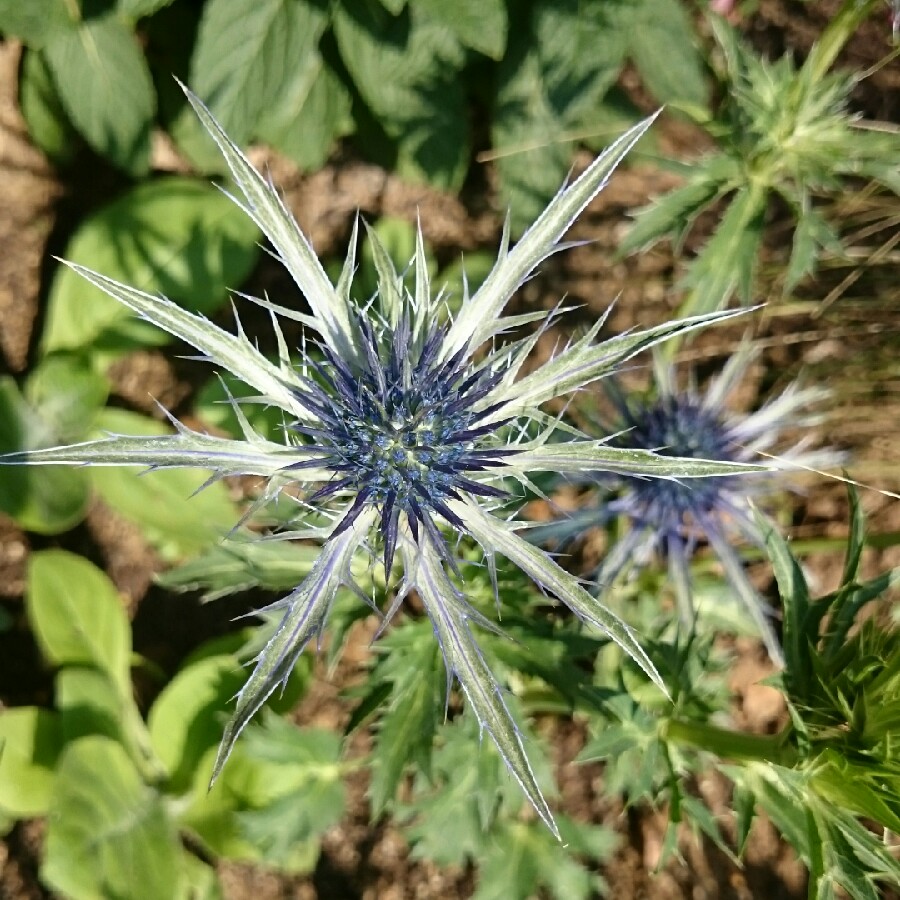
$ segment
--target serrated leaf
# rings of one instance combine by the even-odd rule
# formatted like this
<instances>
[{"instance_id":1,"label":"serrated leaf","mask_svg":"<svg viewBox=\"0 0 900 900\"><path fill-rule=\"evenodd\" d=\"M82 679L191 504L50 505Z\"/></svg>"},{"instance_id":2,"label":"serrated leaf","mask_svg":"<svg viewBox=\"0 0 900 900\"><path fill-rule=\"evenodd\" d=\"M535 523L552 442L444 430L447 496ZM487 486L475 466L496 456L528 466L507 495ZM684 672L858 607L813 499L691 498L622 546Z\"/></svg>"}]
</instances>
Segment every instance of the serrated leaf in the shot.
<instances>
[{"instance_id":1,"label":"serrated leaf","mask_svg":"<svg viewBox=\"0 0 900 900\"><path fill-rule=\"evenodd\" d=\"M506 42L508 25L506 6L503 0L457 0L452 4L448 4L442 0L413 0L412 5L416 14L429 18L446 26L454 33L461 43L496 60L503 59Z\"/></svg>"},{"instance_id":2,"label":"serrated leaf","mask_svg":"<svg viewBox=\"0 0 900 900\"><path fill-rule=\"evenodd\" d=\"M239 828L245 839L261 849L263 859L271 864L297 869L296 862L291 865L297 846L314 840L343 817L345 802L345 792L341 762L341 737L335 733L316 729L300 729L280 719L269 717L264 727L248 730L243 749L248 760L261 762L276 780L289 779L277 796L265 805L238 814Z\"/></svg>"},{"instance_id":3,"label":"serrated leaf","mask_svg":"<svg viewBox=\"0 0 900 900\"><path fill-rule=\"evenodd\" d=\"M480 723L471 710L439 728L433 762L434 772L431 778L420 772L415 780L415 792L409 804L398 804L398 814L411 819L403 829L412 845L412 858L427 859L441 865L462 865L469 859L477 859L484 846L486 832L490 829L500 811L510 813L506 806L510 799L513 814L518 808L515 797L511 798L502 792L504 782L510 782L500 755L489 745L480 740ZM491 806L488 816L484 817L484 806Z\"/></svg>"},{"instance_id":4,"label":"serrated leaf","mask_svg":"<svg viewBox=\"0 0 900 900\"><path fill-rule=\"evenodd\" d=\"M406 766L413 762L425 773L430 772L430 759L435 732L444 712L445 671L430 626L412 622L394 630L383 642L386 655L373 674L372 679L384 680L391 686L387 708L379 718L377 736L372 755L370 793L374 816L379 816L394 797Z\"/></svg>"},{"instance_id":5,"label":"serrated leaf","mask_svg":"<svg viewBox=\"0 0 900 900\"><path fill-rule=\"evenodd\" d=\"M766 201L765 192L755 186L740 189L732 199L715 232L692 262L682 284L691 290L678 315L697 315L724 308L736 292L742 303L748 303L752 297L757 256L761 242Z\"/></svg>"},{"instance_id":6,"label":"serrated leaf","mask_svg":"<svg viewBox=\"0 0 900 900\"><path fill-rule=\"evenodd\" d=\"M181 177L169 177L141 184L82 223L65 250L66 259L102 271L105 277L137 286L148 294L164 294L185 308L209 313L226 301L228 288L240 286L257 259L259 231L222 193L207 183ZM98 344L117 350L170 340L164 333L143 322L136 321L127 307L96 288L71 268L58 268L51 289L42 346L44 353Z\"/></svg>"},{"instance_id":7,"label":"serrated leaf","mask_svg":"<svg viewBox=\"0 0 900 900\"><path fill-rule=\"evenodd\" d=\"M69 745L60 759L47 833L41 878L51 889L75 900L97 900L101 897L133 897L136 884L140 886L140 896L146 900L170 900L179 896L182 878L180 845L174 822L168 815L161 799L152 788L145 785L123 747L105 737L88 737Z\"/></svg>"},{"instance_id":8,"label":"serrated leaf","mask_svg":"<svg viewBox=\"0 0 900 900\"><path fill-rule=\"evenodd\" d=\"M571 164L572 148L562 137L568 132L590 129L592 112L616 78L624 60L625 50L618 5L607 0L571 1L535 5L529 28L519 27L513 30L508 51L498 71L498 87L492 127L492 143L500 155L497 164L501 180L502 205L510 211L513 234L518 234L537 217L558 188Z\"/></svg>"},{"instance_id":9,"label":"serrated leaf","mask_svg":"<svg viewBox=\"0 0 900 900\"><path fill-rule=\"evenodd\" d=\"M353 132L354 125L351 113L352 103L350 94L337 76L320 57L316 57L314 62L308 63L302 83L295 75L295 85L299 82L299 89L276 100L277 109L267 113L259 124L258 133L261 140L271 144L297 164L303 171L312 171L322 167L326 162L337 139Z\"/></svg>"},{"instance_id":10,"label":"serrated leaf","mask_svg":"<svg viewBox=\"0 0 900 900\"><path fill-rule=\"evenodd\" d=\"M90 478L96 490L111 507L138 525L148 540L157 547L164 557L175 558L200 550L222 539L234 526L237 516L224 484L216 482L197 492L207 479L205 472L185 469L158 471L145 477L132 469L98 466L91 469ZM98 417L97 426L113 434L130 435L165 435L169 430L156 421L134 413L109 408Z\"/></svg>"},{"instance_id":11,"label":"serrated leaf","mask_svg":"<svg viewBox=\"0 0 900 900\"><path fill-rule=\"evenodd\" d=\"M619 245L617 253L622 256L651 245L664 236L670 236L676 241L685 233L696 217L723 189L738 172L735 160L722 154L711 157L697 164L698 171L691 175L687 184L664 194L637 212L635 222Z\"/></svg>"},{"instance_id":12,"label":"serrated leaf","mask_svg":"<svg viewBox=\"0 0 900 900\"><path fill-rule=\"evenodd\" d=\"M310 67L315 68L320 62L316 48L326 24L326 13L320 6L307 0L210 0L204 7L191 66L191 83L194 90L205 102L236 144L244 144L256 134L259 121L267 111L286 102L296 104L303 94Z\"/></svg>"},{"instance_id":13,"label":"serrated leaf","mask_svg":"<svg viewBox=\"0 0 900 900\"><path fill-rule=\"evenodd\" d=\"M562 841L556 839L548 832L532 823L508 821L495 828L478 859L478 878L473 900L525 900L538 895L542 888L556 900L585 900L596 895L603 885L602 880L573 857L589 843L601 861L610 856L616 839L608 829L579 825L561 817L560 822ZM603 837L587 833L592 831L601 833Z\"/></svg>"},{"instance_id":14,"label":"serrated leaf","mask_svg":"<svg viewBox=\"0 0 900 900\"><path fill-rule=\"evenodd\" d=\"M703 58L698 50L695 32L688 12L679 0L641 0L635 13L629 17L628 50L645 84L658 102L680 104L703 108L708 105L709 91L704 74Z\"/></svg>"},{"instance_id":15,"label":"serrated leaf","mask_svg":"<svg viewBox=\"0 0 900 900\"><path fill-rule=\"evenodd\" d=\"M128 173L137 176L145 174L150 166L150 133L155 112L155 94L146 61L138 46L135 35L114 15L83 19L76 27L54 33L44 46L44 53L62 103L69 118L92 147Z\"/></svg>"},{"instance_id":16,"label":"serrated leaf","mask_svg":"<svg viewBox=\"0 0 900 900\"><path fill-rule=\"evenodd\" d=\"M44 550L30 555L27 573L26 604L32 627L45 657L53 665L90 665L108 673L113 683L125 695L130 694L131 633L121 598L109 578L84 558L63 550Z\"/></svg>"},{"instance_id":17,"label":"serrated leaf","mask_svg":"<svg viewBox=\"0 0 900 900\"><path fill-rule=\"evenodd\" d=\"M841 256L843 249L839 237L835 231L818 211L812 207L800 208L794 232L789 263L785 275L784 291L789 292L805 277L814 272L818 261L820 248L826 248L831 252Z\"/></svg>"},{"instance_id":18,"label":"serrated leaf","mask_svg":"<svg viewBox=\"0 0 900 900\"><path fill-rule=\"evenodd\" d=\"M54 774L58 756L63 746L63 739L59 718L55 712L34 707L20 707L0 711L0 812L15 819L46 815L53 794Z\"/></svg>"},{"instance_id":19,"label":"serrated leaf","mask_svg":"<svg viewBox=\"0 0 900 900\"><path fill-rule=\"evenodd\" d=\"M341 57L363 99L387 134L398 145L397 169L402 175L448 189L459 189L464 178L469 154L469 122L461 74L464 56L452 31L447 27L415 16L407 9L394 18L373 4L342 4L335 7L334 28Z\"/></svg>"}]
</instances>

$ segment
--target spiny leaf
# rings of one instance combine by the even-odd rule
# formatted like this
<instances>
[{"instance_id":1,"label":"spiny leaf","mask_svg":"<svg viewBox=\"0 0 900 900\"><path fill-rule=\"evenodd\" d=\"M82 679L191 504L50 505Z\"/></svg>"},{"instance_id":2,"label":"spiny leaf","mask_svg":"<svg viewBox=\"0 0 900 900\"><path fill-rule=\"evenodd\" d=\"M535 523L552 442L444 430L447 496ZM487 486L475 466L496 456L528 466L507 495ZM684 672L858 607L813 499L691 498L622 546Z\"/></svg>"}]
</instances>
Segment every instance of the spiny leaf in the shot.
<instances>
[{"instance_id":1,"label":"spiny leaf","mask_svg":"<svg viewBox=\"0 0 900 900\"><path fill-rule=\"evenodd\" d=\"M481 725L490 735L507 765L538 814L553 834L560 837L552 814L540 789L528 759L517 727L503 699L500 686L486 664L482 653L474 639L468 621L470 617L460 605L460 600L441 563L437 552L430 541L425 540L420 547L417 561L408 545L404 550L409 571L415 572L415 583L429 616L441 647L448 670L456 676Z\"/></svg>"},{"instance_id":2,"label":"spiny leaf","mask_svg":"<svg viewBox=\"0 0 900 900\"><path fill-rule=\"evenodd\" d=\"M321 634L333 599L341 585L350 579L349 567L353 556L374 519L374 513L362 513L351 527L325 544L310 574L293 593L275 605L287 610L276 632L257 659L255 669L238 695L236 709L225 730L214 765L211 782L216 781L240 733L273 691L286 680L308 642Z\"/></svg>"}]
</instances>

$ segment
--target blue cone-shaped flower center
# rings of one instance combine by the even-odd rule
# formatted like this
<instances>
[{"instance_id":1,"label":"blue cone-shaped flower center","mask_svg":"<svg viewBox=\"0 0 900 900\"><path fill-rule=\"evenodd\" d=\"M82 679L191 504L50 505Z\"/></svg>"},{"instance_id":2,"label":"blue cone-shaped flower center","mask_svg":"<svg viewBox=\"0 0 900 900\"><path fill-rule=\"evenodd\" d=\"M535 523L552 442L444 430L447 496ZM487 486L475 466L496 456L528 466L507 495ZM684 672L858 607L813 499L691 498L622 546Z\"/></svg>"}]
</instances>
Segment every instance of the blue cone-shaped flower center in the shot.
<instances>
[{"instance_id":1,"label":"blue cone-shaped flower center","mask_svg":"<svg viewBox=\"0 0 900 900\"><path fill-rule=\"evenodd\" d=\"M463 493L494 497L505 496L503 491L474 480L467 475L501 465L506 449L481 446L488 435L496 431L504 422L483 423L497 408L484 402L503 374L471 367L466 347L445 360L440 353L446 329L438 325L425 335L414 335L405 316L394 329L389 345L383 348L366 319L357 322L365 362L350 366L323 345L324 362L314 364L315 378L308 379L307 390L294 392L299 402L319 420L313 426L299 421L294 428L312 439L320 456L296 468L316 466L330 469L336 477L309 499L348 493L354 495L353 503L333 533L339 533L349 526L366 506L380 509L386 567L389 571L395 547L399 516L404 514L415 539L423 526L440 547L445 546L431 518L436 513L458 529L465 526L446 501L463 499Z\"/></svg>"},{"instance_id":2,"label":"blue cone-shaped flower center","mask_svg":"<svg viewBox=\"0 0 900 900\"><path fill-rule=\"evenodd\" d=\"M617 440L620 445L653 450L662 455L721 461L739 461L741 449L736 445L729 428L716 414L693 399L665 396L646 407L629 406L623 409L625 416L623 427L630 429ZM645 524L664 529L677 527L688 517L698 518L716 509L723 495L732 485L734 479L726 477L688 479L682 482L653 479L628 478L636 511L645 520Z\"/></svg>"}]
</instances>

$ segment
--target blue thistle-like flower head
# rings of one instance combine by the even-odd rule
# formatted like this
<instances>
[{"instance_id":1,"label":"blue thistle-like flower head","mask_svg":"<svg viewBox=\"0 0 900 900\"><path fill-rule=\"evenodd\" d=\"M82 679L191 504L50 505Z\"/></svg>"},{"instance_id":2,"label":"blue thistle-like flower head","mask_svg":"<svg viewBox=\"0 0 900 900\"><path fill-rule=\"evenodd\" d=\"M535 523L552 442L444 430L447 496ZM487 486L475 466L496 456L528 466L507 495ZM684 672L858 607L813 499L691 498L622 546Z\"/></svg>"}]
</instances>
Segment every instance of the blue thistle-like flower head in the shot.
<instances>
[{"instance_id":1,"label":"blue thistle-like flower head","mask_svg":"<svg viewBox=\"0 0 900 900\"><path fill-rule=\"evenodd\" d=\"M440 292L432 294L421 231L411 265L412 288L395 270L386 251L372 235L378 294L363 308L350 291L355 270L356 230L339 280L333 284L273 185L258 173L198 98L185 89L190 103L222 152L241 197L234 201L258 225L306 298L308 313L256 298L244 298L270 311L279 353L275 362L262 355L238 323L234 334L162 297L148 294L73 263L69 267L138 315L198 349L201 358L235 375L255 393L254 400L282 410L289 427L282 442L267 440L253 429L236 401L232 404L244 438L230 439L193 431L173 418L174 434L141 437L113 436L68 447L29 449L0 458L1 464L130 465L153 468L194 467L212 471L210 481L230 475L256 475L264 479L260 505L287 488L313 514L302 529L281 536L318 539L322 548L309 576L273 608L282 611L281 621L242 690L220 746L213 777L219 773L243 728L292 669L304 648L322 632L338 589L353 584L351 562L361 554L381 557L388 577L398 555L404 576L386 621L406 593L415 588L434 629L450 677L457 677L473 710L542 819L556 832L552 814L533 775L517 726L475 640L470 623L489 624L467 602L446 533L457 538L467 535L479 544L492 570L495 555L503 554L586 622L620 645L663 691L665 686L631 629L549 556L525 540L497 506L512 478L528 484L530 472L546 471L582 474L600 469L666 479L730 475L749 467L729 463L668 457L584 438L559 445L548 441L554 421L540 411L541 404L609 375L639 352L673 336L734 315L729 311L684 319L598 341L602 321L535 370L521 374L540 333L509 343L502 339L512 328L547 319L545 312L504 316L507 301L543 260L556 251L573 220L604 185L616 166L653 121L639 123L598 157L578 179L563 188L514 247L505 228L494 267L476 293L463 292L456 315L450 317ZM309 340L292 356L278 323L285 318L301 323Z\"/></svg>"},{"instance_id":2,"label":"blue thistle-like flower head","mask_svg":"<svg viewBox=\"0 0 900 900\"><path fill-rule=\"evenodd\" d=\"M448 505L448 500L463 501L463 494L501 498L505 490L474 480L473 475L498 467L513 450L499 446L481 446L486 436L496 433L509 419L482 424L499 406L482 404L504 375L504 369L474 368L469 364L466 344L448 359L439 356L448 332L447 325L434 324L416 336L404 310L383 357L376 333L367 319L357 319L364 351L356 364L342 362L328 346L320 345L325 361L310 361L316 377L308 379L306 389L294 389L294 397L317 421L315 426L299 422L293 428L313 440L310 450L319 454L293 468L323 467L337 476L307 498L309 503L349 490L356 498L331 533L334 537L349 528L367 506L379 511L385 573L392 569L401 515L416 543L422 528L451 567L454 560L435 522L436 515L462 532L466 524Z\"/></svg>"},{"instance_id":3,"label":"blue thistle-like flower head","mask_svg":"<svg viewBox=\"0 0 900 900\"><path fill-rule=\"evenodd\" d=\"M593 512L594 525L622 515L631 527L609 551L598 571L598 584L608 586L629 567L645 565L656 556L666 560L683 621L693 622L688 562L700 543L708 544L716 554L733 589L749 610L774 661L782 663L781 647L767 615L767 603L752 586L732 545L736 538L762 547L766 539L753 501L784 489L790 470L830 467L840 462L840 455L830 451L809 452L804 443L780 449L785 430L810 426L820 418L816 409L827 393L818 389L802 389L795 383L753 412L741 415L728 410L727 399L744 376L755 354L746 344L702 393L691 376L688 387L678 388L673 366L657 361L655 395L627 395L613 378L604 384L618 417L601 428L612 436L610 444L652 450L660 455L738 463L772 459L775 449L780 466L741 476L702 480L653 480L631 476L597 476L597 482L604 490L604 498ZM544 532L559 537L572 537L592 521L590 512L571 525Z\"/></svg>"}]
</instances>

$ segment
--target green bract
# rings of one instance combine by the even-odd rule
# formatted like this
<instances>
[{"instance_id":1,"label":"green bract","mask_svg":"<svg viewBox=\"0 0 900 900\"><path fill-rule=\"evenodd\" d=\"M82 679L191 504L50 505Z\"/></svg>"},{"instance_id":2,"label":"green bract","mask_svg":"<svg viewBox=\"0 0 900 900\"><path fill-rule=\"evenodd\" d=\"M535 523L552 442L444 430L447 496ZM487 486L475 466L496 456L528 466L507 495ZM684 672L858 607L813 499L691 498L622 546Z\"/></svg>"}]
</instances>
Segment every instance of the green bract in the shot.
<instances>
[{"instance_id":1,"label":"green bract","mask_svg":"<svg viewBox=\"0 0 900 900\"><path fill-rule=\"evenodd\" d=\"M619 162L652 123L652 117L633 127L601 154L578 179L560 191L514 248L506 230L492 271L471 297L466 289L452 317L441 293L432 292L421 233L417 237L410 290L379 243L372 240L379 287L373 300L361 307L350 294L356 264L354 240L337 285L333 284L272 184L259 175L201 102L187 89L188 99L223 154L242 198L236 201L265 234L306 298L310 312L299 312L262 299L246 298L270 311L279 350L277 363L263 356L238 323L235 335L159 296L153 296L70 262L71 269L148 321L194 346L204 358L249 385L258 401L284 411L284 440L266 439L253 429L236 400L231 404L244 432L242 441L198 433L173 419L174 434L139 437L122 435L76 445L8 454L3 463L190 467L211 471L210 482L228 475L257 475L266 480L259 504L275 498L288 486L298 499L299 521L308 509L317 515L282 536L321 539L321 552L296 590L274 606L284 617L237 698L237 708L225 732L212 775L217 777L242 729L280 683L286 681L306 643L321 633L338 590L353 581L351 562L363 552L390 568L395 556L403 564L403 578L386 620L410 591L417 590L438 639L449 676L457 677L473 710L542 819L556 833L554 819L532 772L519 731L473 634L472 624L492 625L466 601L453 550L454 539L467 534L479 543L491 569L498 554L508 558L580 617L620 645L663 691L662 680L630 629L546 554L519 536L509 521L512 489L538 471L581 473L605 470L667 479L736 474L756 466L659 456L651 451L616 448L585 439L551 444L556 424L539 410L540 404L606 376L645 348L735 313L715 313L677 321L597 343L601 322L538 369L518 377L540 334L504 343L500 338L513 327L545 319L546 313L503 316L505 304L541 262L557 250L572 221L604 185ZM279 316L301 322L309 338L293 358L277 322Z\"/></svg>"}]
</instances>

